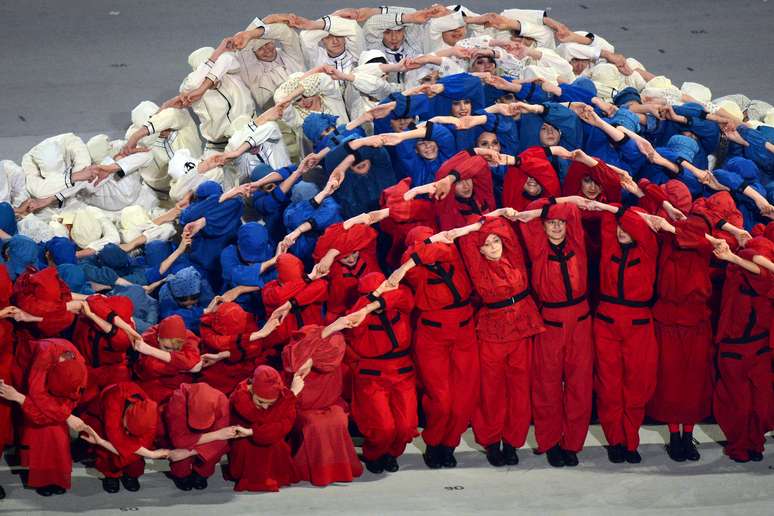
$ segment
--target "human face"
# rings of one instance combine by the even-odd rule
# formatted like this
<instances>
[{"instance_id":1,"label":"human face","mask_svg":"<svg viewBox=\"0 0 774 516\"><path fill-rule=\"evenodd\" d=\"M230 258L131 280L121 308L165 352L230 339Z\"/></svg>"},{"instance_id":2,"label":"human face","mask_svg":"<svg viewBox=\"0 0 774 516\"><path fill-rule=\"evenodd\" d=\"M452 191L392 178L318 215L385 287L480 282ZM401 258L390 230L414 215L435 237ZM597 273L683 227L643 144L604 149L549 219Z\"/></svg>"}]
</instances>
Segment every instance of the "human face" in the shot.
<instances>
[{"instance_id":1,"label":"human face","mask_svg":"<svg viewBox=\"0 0 774 516\"><path fill-rule=\"evenodd\" d=\"M276 47L273 41L268 42L254 52L255 56L259 61L268 62L273 62L277 56L277 52Z\"/></svg>"},{"instance_id":2,"label":"human face","mask_svg":"<svg viewBox=\"0 0 774 516\"><path fill-rule=\"evenodd\" d=\"M560 140L561 134L556 128L549 124L545 123L541 126L540 133L540 141L543 146L551 146L558 145Z\"/></svg>"},{"instance_id":3,"label":"human face","mask_svg":"<svg viewBox=\"0 0 774 516\"><path fill-rule=\"evenodd\" d=\"M459 27L459 28L443 32L442 37L443 42L450 46L455 46L457 42L465 38L466 34L466 27Z\"/></svg>"},{"instance_id":4,"label":"human face","mask_svg":"<svg viewBox=\"0 0 774 516\"><path fill-rule=\"evenodd\" d=\"M390 120L390 124L393 132L402 132L406 130L412 122L412 118L398 118Z\"/></svg>"},{"instance_id":5,"label":"human face","mask_svg":"<svg viewBox=\"0 0 774 516\"><path fill-rule=\"evenodd\" d=\"M419 140L416 144L416 149L418 154L424 159L429 160L433 160L437 158L438 154L438 146L436 142L429 140Z\"/></svg>"},{"instance_id":6,"label":"human face","mask_svg":"<svg viewBox=\"0 0 774 516\"><path fill-rule=\"evenodd\" d=\"M342 54L345 50L346 38L339 36L328 35L322 39L322 43L329 57L337 57Z\"/></svg>"},{"instance_id":7,"label":"human face","mask_svg":"<svg viewBox=\"0 0 774 516\"><path fill-rule=\"evenodd\" d=\"M396 51L402 46L405 36L405 30L401 29L393 30L388 29L383 32L383 40L382 42L385 47L391 50Z\"/></svg>"},{"instance_id":8,"label":"human face","mask_svg":"<svg viewBox=\"0 0 774 516\"><path fill-rule=\"evenodd\" d=\"M183 339L172 338L172 339L159 338L158 341L160 349L168 352L180 350L182 348L184 341Z\"/></svg>"},{"instance_id":9,"label":"human face","mask_svg":"<svg viewBox=\"0 0 774 516\"><path fill-rule=\"evenodd\" d=\"M439 72L437 71L432 71L427 75L421 78L419 81L420 84L431 84L431 85L436 83L439 77ZM433 96L435 94L433 94L429 96Z\"/></svg>"},{"instance_id":10,"label":"human face","mask_svg":"<svg viewBox=\"0 0 774 516\"><path fill-rule=\"evenodd\" d=\"M354 266L358 262L359 256L359 251L356 251L340 259L339 262L343 265L350 268Z\"/></svg>"},{"instance_id":11,"label":"human face","mask_svg":"<svg viewBox=\"0 0 774 516\"><path fill-rule=\"evenodd\" d=\"M543 191L542 187L535 179L528 176L523 188L525 192L531 196L536 197L540 195Z\"/></svg>"},{"instance_id":12,"label":"human face","mask_svg":"<svg viewBox=\"0 0 774 516\"><path fill-rule=\"evenodd\" d=\"M500 153L501 147L500 142L495 134L490 132L483 132L478 138L476 143L477 147L490 149Z\"/></svg>"},{"instance_id":13,"label":"human face","mask_svg":"<svg viewBox=\"0 0 774 516\"><path fill-rule=\"evenodd\" d=\"M297 104L302 108L311 111L320 111L322 104L320 97L317 95L309 97L302 96L298 101L297 99Z\"/></svg>"},{"instance_id":14,"label":"human face","mask_svg":"<svg viewBox=\"0 0 774 516\"><path fill-rule=\"evenodd\" d=\"M482 255L489 261L497 261L502 257L503 249L502 241L498 235L494 234L489 234L484 243L479 249Z\"/></svg>"},{"instance_id":15,"label":"human face","mask_svg":"<svg viewBox=\"0 0 774 516\"><path fill-rule=\"evenodd\" d=\"M516 32L511 32L511 38L510 36L511 41L516 43L520 43L527 47L536 47L537 41L534 39L527 37L521 36L515 33Z\"/></svg>"},{"instance_id":16,"label":"human face","mask_svg":"<svg viewBox=\"0 0 774 516\"><path fill-rule=\"evenodd\" d=\"M199 294L194 294L194 295L179 297L176 298L177 303L182 307L187 308L198 304L199 298Z\"/></svg>"},{"instance_id":17,"label":"human face","mask_svg":"<svg viewBox=\"0 0 774 516\"><path fill-rule=\"evenodd\" d=\"M477 58L471 63L470 68L470 72L484 72L495 73L496 66L492 58L483 56Z\"/></svg>"},{"instance_id":18,"label":"human face","mask_svg":"<svg viewBox=\"0 0 774 516\"><path fill-rule=\"evenodd\" d=\"M451 115L458 118L460 117L467 116L471 114L471 102L466 99L462 99L464 100L453 101L451 107Z\"/></svg>"},{"instance_id":19,"label":"human face","mask_svg":"<svg viewBox=\"0 0 774 516\"><path fill-rule=\"evenodd\" d=\"M575 75L581 75L585 70L589 68L591 64L591 60L573 58L569 61L574 71Z\"/></svg>"},{"instance_id":20,"label":"human face","mask_svg":"<svg viewBox=\"0 0 774 516\"><path fill-rule=\"evenodd\" d=\"M371 161L366 159L350 167L353 172L357 174L363 175L368 173L371 165Z\"/></svg>"},{"instance_id":21,"label":"human face","mask_svg":"<svg viewBox=\"0 0 774 516\"><path fill-rule=\"evenodd\" d=\"M252 401L257 407L265 410L269 408L276 402L276 398L274 399L268 399L262 398L253 393L251 385L249 388L251 393Z\"/></svg>"},{"instance_id":22,"label":"human face","mask_svg":"<svg viewBox=\"0 0 774 516\"><path fill-rule=\"evenodd\" d=\"M633 242L631 236L619 226L616 226L616 237L620 244L629 244Z\"/></svg>"},{"instance_id":23,"label":"human face","mask_svg":"<svg viewBox=\"0 0 774 516\"><path fill-rule=\"evenodd\" d=\"M472 197L473 193L473 179L465 179L455 182L455 192L456 196L466 199Z\"/></svg>"},{"instance_id":24,"label":"human face","mask_svg":"<svg viewBox=\"0 0 774 516\"><path fill-rule=\"evenodd\" d=\"M550 242L555 245L561 244L565 240L566 234L566 221L558 219L548 219L543 222L544 229Z\"/></svg>"},{"instance_id":25,"label":"human face","mask_svg":"<svg viewBox=\"0 0 774 516\"><path fill-rule=\"evenodd\" d=\"M593 180L590 176L585 176L582 180L581 187L581 191L584 196L589 199L595 199L599 196L601 192L600 185Z\"/></svg>"}]
</instances>

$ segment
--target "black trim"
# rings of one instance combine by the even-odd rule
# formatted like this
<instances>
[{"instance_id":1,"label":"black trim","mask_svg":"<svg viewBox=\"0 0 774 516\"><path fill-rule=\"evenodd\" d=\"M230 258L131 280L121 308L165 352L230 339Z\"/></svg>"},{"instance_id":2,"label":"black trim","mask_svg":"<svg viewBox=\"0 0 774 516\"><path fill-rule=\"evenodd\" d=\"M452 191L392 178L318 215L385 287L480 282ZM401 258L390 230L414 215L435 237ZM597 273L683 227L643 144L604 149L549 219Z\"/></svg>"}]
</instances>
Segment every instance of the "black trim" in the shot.
<instances>
[{"instance_id":1,"label":"black trim","mask_svg":"<svg viewBox=\"0 0 774 516\"><path fill-rule=\"evenodd\" d=\"M742 354L733 352L721 352L720 354L720 358L728 358L733 359L742 360L743 358Z\"/></svg>"},{"instance_id":2,"label":"black trim","mask_svg":"<svg viewBox=\"0 0 774 516\"><path fill-rule=\"evenodd\" d=\"M420 321L423 325L432 327L441 328L442 324L438 322L423 318L421 318Z\"/></svg>"},{"instance_id":3,"label":"black trim","mask_svg":"<svg viewBox=\"0 0 774 516\"><path fill-rule=\"evenodd\" d=\"M381 376L382 372L378 370L368 369L359 369L358 373L362 375L375 376Z\"/></svg>"},{"instance_id":4,"label":"black trim","mask_svg":"<svg viewBox=\"0 0 774 516\"><path fill-rule=\"evenodd\" d=\"M643 301L633 301L627 300L605 295L600 295L598 300L614 304L631 307L637 308L648 307L652 307L653 303L653 300Z\"/></svg>"},{"instance_id":5,"label":"black trim","mask_svg":"<svg viewBox=\"0 0 774 516\"><path fill-rule=\"evenodd\" d=\"M765 331L758 334L739 337L737 338L726 338L720 341L725 344L746 344L767 338L769 335L769 331Z\"/></svg>"},{"instance_id":6,"label":"black trim","mask_svg":"<svg viewBox=\"0 0 774 516\"><path fill-rule=\"evenodd\" d=\"M646 318L642 319L636 319L632 320L632 325L646 325L650 323L651 319L649 318Z\"/></svg>"},{"instance_id":7,"label":"black trim","mask_svg":"<svg viewBox=\"0 0 774 516\"><path fill-rule=\"evenodd\" d=\"M771 352L771 348L767 345L763 347L756 351L756 355L758 356Z\"/></svg>"},{"instance_id":8,"label":"black trim","mask_svg":"<svg viewBox=\"0 0 774 516\"><path fill-rule=\"evenodd\" d=\"M584 294L579 297L574 299L570 299L566 301L556 302L541 301L541 306L549 308L563 308L577 305L587 300L587 296L588 295Z\"/></svg>"},{"instance_id":9,"label":"black trim","mask_svg":"<svg viewBox=\"0 0 774 516\"><path fill-rule=\"evenodd\" d=\"M609 324L613 324L615 322L613 318L607 316L601 313L597 312L595 316L595 318L601 321L605 322Z\"/></svg>"},{"instance_id":10,"label":"black trim","mask_svg":"<svg viewBox=\"0 0 774 516\"><path fill-rule=\"evenodd\" d=\"M504 308L516 304L530 295L530 289L528 288L506 299L491 303L486 303L485 305L487 308L494 309Z\"/></svg>"},{"instance_id":11,"label":"black trim","mask_svg":"<svg viewBox=\"0 0 774 516\"><path fill-rule=\"evenodd\" d=\"M410 372L414 370L414 367L412 366L408 366L400 368L397 370L398 374L405 374Z\"/></svg>"},{"instance_id":12,"label":"black trim","mask_svg":"<svg viewBox=\"0 0 774 516\"><path fill-rule=\"evenodd\" d=\"M558 321L552 321L544 319L544 324L548 326L556 327L560 328L563 327L563 323Z\"/></svg>"}]
</instances>

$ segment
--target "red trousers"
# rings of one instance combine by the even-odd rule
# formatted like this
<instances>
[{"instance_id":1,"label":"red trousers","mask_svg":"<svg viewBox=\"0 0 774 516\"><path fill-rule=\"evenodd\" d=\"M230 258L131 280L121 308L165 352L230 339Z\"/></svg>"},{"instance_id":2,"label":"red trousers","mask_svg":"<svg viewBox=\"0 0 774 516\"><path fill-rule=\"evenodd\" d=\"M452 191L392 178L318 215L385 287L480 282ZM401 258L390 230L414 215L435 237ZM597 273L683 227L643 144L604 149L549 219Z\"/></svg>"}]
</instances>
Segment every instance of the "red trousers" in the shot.
<instances>
[{"instance_id":1,"label":"red trousers","mask_svg":"<svg viewBox=\"0 0 774 516\"><path fill-rule=\"evenodd\" d=\"M518 448L524 444L528 432L531 419L530 394L530 365L532 349L532 337L504 342L495 342L479 339L480 399L472 421L476 442L484 447L504 441Z\"/></svg>"},{"instance_id":2,"label":"red trousers","mask_svg":"<svg viewBox=\"0 0 774 516\"><path fill-rule=\"evenodd\" d=\"M397 457L403 454L406 444L410 443L417 434L417 410L416 381L414 368L409 357L381 360L360 359L353 376L354 384L352 407L352 415L365 439L362 449L365 460L371 461L376 460L386 454Z\"/></svg>"},{"instance_id":3,"label":"red trousers","mask_svg":"<svg viewBox=\"0 0 774 516\"><path fill-rule=\"evenodd\" d=\"M555 308L543 307L542 312L546 332L536 335L533 349L532 372L532 398L535 433L539 453L544 452L558 444L563 449L577 453L583 448L591 416L593 377L593 354L592 321L587 303L583 302L569 307Z\"/></svg>"},{"instance_id":4,"label":"red trousers","mask_svg":"<svg viewBox=\"0 0 774 516\"><path fill-rule=\"evenodd\" d=\"M228 446L224 446L222 454L205 459L198 455L179 461L170 463L170 471L171 475L177 478L184 478L195 472L201 476L207 478L211 477L214 473L217 466L222 456L226 454L228 450Z\"/></svg>"},{"instance_id":5,"label":"red trousers","mask_svg":"<svg viewBox=\"0 0 774 516\"><path fill-rule=\"evenodd\" d=\"M434 446L441 445L455 447L459 444L461 436L467 429L478 401L479 391L479 357L472 312L469 307L455 309L420 312L414 336L414 344L416 363L424 390L422 404L426 417L426 425L422 433L423 439L427 445Z\"/></svg>"},{"instance_id":6,"label":"red trousers","mask_svg":"<svg viewBox=\"0 0 774 516\"><path fill-rule=\"evenodd\" d=\"M725 452L730 458L748 460L748 450L763 452L765 439L764 435L768 428L768 419L773 401L771 381L771 350L767 335L757 340L741 344L720 343L718 358L719 379L716 384L714 396L714 414L728 441Z\"/></svg>"},{"instance_id":7,"label":"red trousers","mask_svg":"<svg viewBox=\"0 0 774 516\"><path fill-rule=\"evenodd\" d=\"M699 422L710 414L712 398L712 333L710 321L706 320L696 326L678 326L655 321L655 332L659 348L657 380L655 391L647 407L648 416L666 423L693 424Z\"/></svg>"},{"instance_id":8,"label":"red trousers","mask_svg":"<svg viewBox=\"0 0 774 516\"><path fill-rule=\"evenodd\" d=\"M655 338L651 312L649 308L616 305L602 301L599 306L594 321L594 331L596 370L595 386L599 419L609 445L624 444L629 451L637 450L639 442L639 429L645 416L645 407L652 395L655 387L658 349Z\"/></svg>"}]
</instances>

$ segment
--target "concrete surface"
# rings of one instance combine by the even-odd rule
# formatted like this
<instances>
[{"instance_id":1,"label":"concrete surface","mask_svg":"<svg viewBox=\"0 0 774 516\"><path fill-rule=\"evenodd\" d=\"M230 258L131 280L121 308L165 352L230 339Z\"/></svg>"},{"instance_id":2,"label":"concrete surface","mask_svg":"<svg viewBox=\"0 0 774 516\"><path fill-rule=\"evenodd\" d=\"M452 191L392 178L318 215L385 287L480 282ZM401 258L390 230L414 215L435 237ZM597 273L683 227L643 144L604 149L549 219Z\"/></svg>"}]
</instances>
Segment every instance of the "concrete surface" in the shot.
<instances>
[{"instance_id":1,"label":"concrete surface","mask_svg":"<svg viewBox=\"0 0 774 516\"><path fill-rule=\"evenodd\" d=\"M345 6L374 5L364 2L289 0L222 0L217 2L202 0L170 1L148 0L0 0L0 129L0 159L19 159L24 152L44 137L69 131L89 136L103 131L119 137L129 124L129 112L140 100L149 99L159 103L175 94L181 81L188 72L187 55L200 46L215 45L225 36L245 27L255 15L292 11L313 18ZM708 85L716 96L742 92L753 98L773 99L774 69L768 55L774 46L774 31L770 30L774 14L774 3L766 0L682 0L555 0L518 4L522 7L536 8L551 5L553 15L575 29L598 32L626 54L637 58L655 73L667 75L678 85L687 79ZM466 4L478 12L498 11L516 4L485 0ZM422 6L432 3L424 0L413 5Z\"/></svg>"},{"instance_id":2,"label":"concrete surface","mask_svg":"<svg viewBox=\"0 0 774 516\"><path fill-rule=\"evenodd\" d=\"M715 424L695 428L702 460L695 463L674 463L666 455L663 444L666 438L664 427L643 427L641 433L643 462L639 465L614 465L608 462L605 449L599 445L603 434L598 426L592 426L579 467L555 469L528 448L519 451L520 463L517 467L492 468L468 431L456 453L459 463L457 469L427 470L420 455L424 447L418 438L399 461L402 470L394 474L374 475L368 472L354 482L316 488L305 482L274 493L234 493L233 484L224 482L218 471L206 491L180 492L162 472L168 469L165 462L155 461L140 480L142 487L136 494L123 491L113 495L103 493L97 471L76 466L72 492L47 499L21 487L19 478L0 466L0 485L5 486L9 498L0 503L0 514L79 514L100 515L125 514L178 516L262 514L275 515L425 515L429 514L492 515L498 514L603 515L640 514L771 515L774 504L774 447L769 440L768 455L759 463L737 464L725 457L715 440L721 436ZM531 434L527 446L536 446Z\"/></svg>"}]
</instances>

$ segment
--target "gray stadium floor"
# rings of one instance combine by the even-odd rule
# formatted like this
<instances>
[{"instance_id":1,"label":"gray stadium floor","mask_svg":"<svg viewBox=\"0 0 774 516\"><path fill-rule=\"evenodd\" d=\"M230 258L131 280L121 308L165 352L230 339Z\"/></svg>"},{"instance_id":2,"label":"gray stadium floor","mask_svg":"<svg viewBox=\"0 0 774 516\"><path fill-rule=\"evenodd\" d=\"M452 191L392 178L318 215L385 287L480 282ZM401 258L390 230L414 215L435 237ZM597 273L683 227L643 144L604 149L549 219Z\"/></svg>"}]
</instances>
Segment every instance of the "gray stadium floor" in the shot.
<instances>
[{"instance_id":1,"label":"gray stadium floor","mask_svg":"<svg viewBox=\"0 0 774 516\"><path fill-rule=\"evenodd\" d=\"M0 465L0 482L9 494L0 504L0 514L40 514L63 513L114 514L124 513L181 515L262 513L267 514L489 514L521 512L531 514L619 514L623 513L710 514L774 514L774 462L768 457L761 463L735 464L722 455L717 428L709 427L696 433L701 437L703 460L695 464L672 464L663 451L664 435L652 429L643 430L643 465L615 467L607 462L598 428L592 431L578 469L552 470L542 457L523 450L519 467L494 470L474 446L466 446L459 452L460 466L455 470L429 471L422 465L419 448L411 446L399 473L379 478L366 472L357 482L319 489L303 483L276 494L236 495L217 473L207 492L181 493L163 475L164 464L151 465L138 494L104 495L95 472L76 466L72 493L46 499L20 487L19 478ZM174 95L181 79L188 73L187 54L200 46L217 44L221 38L243 28L254 16L289 10L312 18L347 5L341 1L269 1L225 0L219 2L139 0L0 0L0 159L19 160L24 152L45 137L71 131L87 137L100 132L121 136L129 122L129 111L142 99L160 102ZM678 2L667 0L552 0L552 15L575 28L601 33L621 51L642 61L653 72L669 76L678 85L687 79L708 85L716 96L739 92L771 102L774 70L769 56L774 45L774 3L766 0L685 0ZM474 1L466 5L480 13L517 5L500 1ZM537 8L543 5L532 3L519 6ZM351 6L369 5L354 1Z\"/></svg>"}]
</instances>

